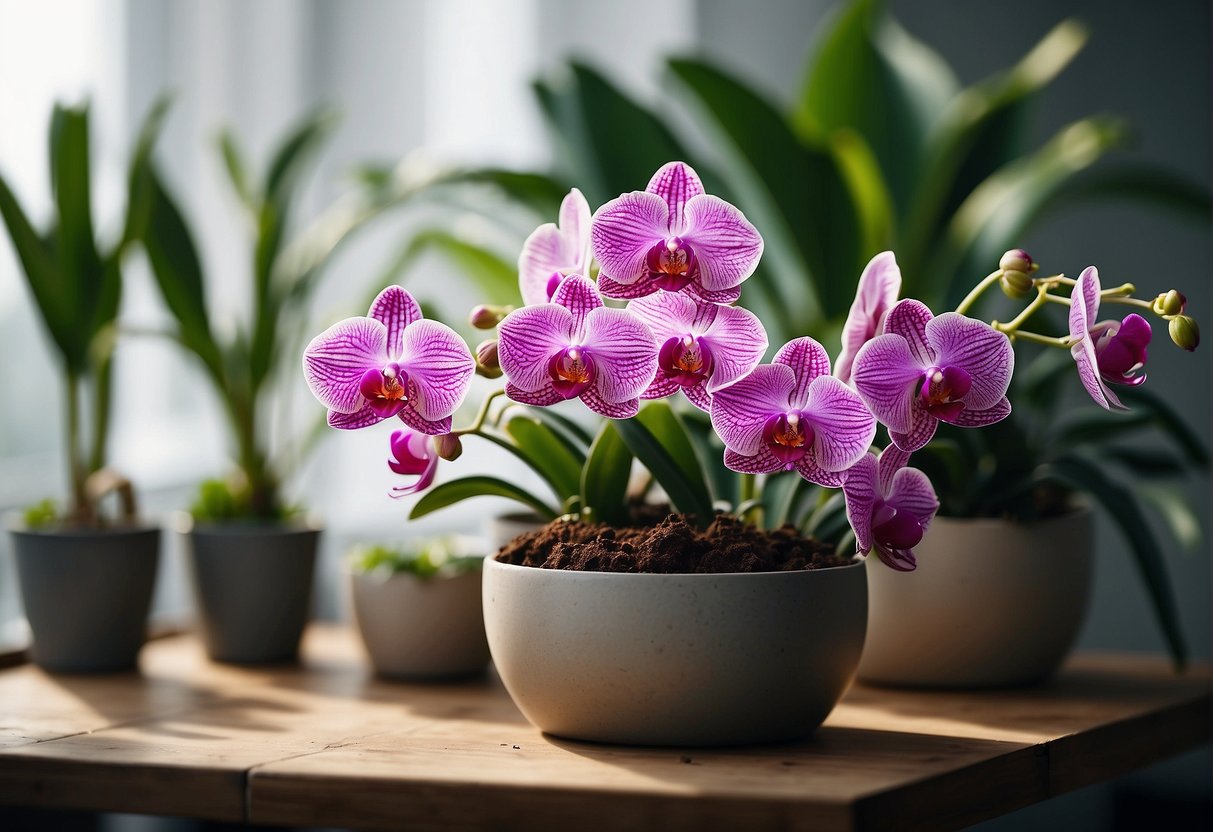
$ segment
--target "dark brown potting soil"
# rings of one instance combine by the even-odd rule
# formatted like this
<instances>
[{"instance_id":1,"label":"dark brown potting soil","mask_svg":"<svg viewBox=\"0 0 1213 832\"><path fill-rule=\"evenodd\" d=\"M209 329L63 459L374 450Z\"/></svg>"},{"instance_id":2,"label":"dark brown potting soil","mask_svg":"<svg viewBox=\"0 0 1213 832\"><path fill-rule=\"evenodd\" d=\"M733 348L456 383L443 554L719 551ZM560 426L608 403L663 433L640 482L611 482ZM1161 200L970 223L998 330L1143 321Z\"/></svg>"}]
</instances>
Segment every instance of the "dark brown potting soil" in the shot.
<instances>
[{"instance_id":1,"label":"dark brown potting soil","mask_svg":"<svg viewBox=\"0 0 1213 832\"><path fill-rule=\"evenodd\" d=\"M552 569L632 573L705 573L789 571L833 567L848 564L851 559L835 555L833 547L801 536L792 525L773 530L761 530L720 513L706 530L699 531L682 516L670 514L654 525L622 528L557 519L537 530L518 537L500 551L496 558L504 563Z\"/></svg>"}]
</instances>

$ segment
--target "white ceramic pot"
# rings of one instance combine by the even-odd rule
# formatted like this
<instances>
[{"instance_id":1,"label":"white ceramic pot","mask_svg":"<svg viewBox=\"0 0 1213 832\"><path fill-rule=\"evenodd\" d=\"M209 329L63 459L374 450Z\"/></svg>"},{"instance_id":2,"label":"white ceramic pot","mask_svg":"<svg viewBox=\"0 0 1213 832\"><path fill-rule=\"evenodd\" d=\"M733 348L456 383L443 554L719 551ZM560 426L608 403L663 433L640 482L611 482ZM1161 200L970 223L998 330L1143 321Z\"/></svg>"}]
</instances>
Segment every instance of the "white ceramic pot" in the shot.
<instances>
[{"instance_id":1,"label":"white ceramic pot","mask_svg":"<svg viewBox=\"0 0 1213 832\"><path fill-rule=\"evenodd\" d=\"M515 538L525 533L537 530L545 525L547 521L535 514L520 512L495 515L487 518L484 522L484 536L488 544L488 548L491 553L499 551Z\"/></svg>"},{"instance_id":2,"label":"white ceramic pot","mask_svg":"<svg viewBox=\"0 0 1213 832\"><path fill-rule=\"evenodd\" d=\"M547 733L578 739L642 745L732 745L791 740L807 735L823 721L852 681L862 648L867 614L866 574L862 564L812 571L740 574L617 574L522 567L487 559L484 576L485 623L493 659L508 692L527 719Z\"/></svg>"},{"instance_id":3,"label":"white ceramic pot","mask_svg":"<svg viewBox=\"0 0 1213 832\"><path fill-rule=\"evenodd\" d=\"M364 644L376 670L382 676L407 679L441 678L475 674L483 671L489 660L481 603L481 572L477 570L448 577L442 575L425 580L404 572L384 576L374 572L349 572L355 618Z\"/></svg>"},{"instance_id":4,"label":"white ceramic pot","mask_svg":"<svg viewBox=\"0 0 1213 832\"><path fill-rule=\"evenodd\" d=\"M919 568L911 573L894 572L876 558L868 558L869 608L868 635L858 673L862 681L888 685L930 687L988 687L1022 685L1041 680L1055 671L1073 646L1086 615L1092 580L1092 512L1085 507L1067 515L1030 524L1017 524L1001 520L936 518L921 543L915 549Z\"/></svg>"}]
</instances>

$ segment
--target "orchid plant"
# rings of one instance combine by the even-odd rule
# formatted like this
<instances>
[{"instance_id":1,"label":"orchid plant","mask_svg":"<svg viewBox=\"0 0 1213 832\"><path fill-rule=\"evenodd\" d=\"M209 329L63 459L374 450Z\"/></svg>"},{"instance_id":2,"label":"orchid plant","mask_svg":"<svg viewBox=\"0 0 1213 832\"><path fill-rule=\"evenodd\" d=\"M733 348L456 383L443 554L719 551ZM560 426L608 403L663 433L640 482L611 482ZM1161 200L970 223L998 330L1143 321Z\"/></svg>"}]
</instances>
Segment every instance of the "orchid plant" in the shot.
<instances>
[{"instance_id":1,"label":"orchid plant","mask_svg":"<svg viewBox=\"0 0 1213 832\"><path fill-rule=\"evenodd\" d=\"M425 491L412 510L414 518L473 496L513 497L547 518L566 517L618 525L629 523L628 503L658 485L674 508L705 526L720 508L770 526L790 522L829 539L831 517L843 516L858 557L872 554L897 571L915 569L915 550L940 505L928 475L907 463L931 441L940 425L982 429L1008 418L1016 342L1027 341L1069 350L1082 385L1105 409L1121 405L1107 384L1140 385L1151 326L1136 312L1120 321L1095 321L1099 302L1129 304L1163 317L1179 347L1195 348L1196 328L1176 290L1148 301L1135 298L1130 284L1102 292L1093 266L1074 281L1062 275L1035 277L1036 265L1024 251L1009 251L996 271L978 283L955 310L936 315L916 298L900 299L901 273L891 251L875 256L861 275L834 369L825 346L807 335L791 339L761 364L770 344L756 315L734 305L761 258L763 237L733 205L706 193L698 174L686 163L670 162L654 173L645 190L626 193L591 212L579 190L571 190L561 206L560 223L542 225L525 241L518 263L522 307L477 307L472 324L498 333L473 353L452 330L424 319L408 291L395 285L385 289L365 316L340 321L316 337L303 353L304 374L335 428L358 429L397 416L407 427L392 432L390 470L414 480L394 490L398 496ZM476 475L434 485L438 459L456 459L468 434L507 448L551 486L554 502L503 479ZM994 284L1012 298L1034 297L1010 323L979 320L965 313ZM471 425L454 429L451 416L466 396L473 373L505 379L504 387L488 395ZM1025 327L1049 302L1070 307L1070 333L1056 338ZM576 399L603 420L595 434L551 407ZM630 490L635 459L643 475Z\"/></svg>"}]
</instances>

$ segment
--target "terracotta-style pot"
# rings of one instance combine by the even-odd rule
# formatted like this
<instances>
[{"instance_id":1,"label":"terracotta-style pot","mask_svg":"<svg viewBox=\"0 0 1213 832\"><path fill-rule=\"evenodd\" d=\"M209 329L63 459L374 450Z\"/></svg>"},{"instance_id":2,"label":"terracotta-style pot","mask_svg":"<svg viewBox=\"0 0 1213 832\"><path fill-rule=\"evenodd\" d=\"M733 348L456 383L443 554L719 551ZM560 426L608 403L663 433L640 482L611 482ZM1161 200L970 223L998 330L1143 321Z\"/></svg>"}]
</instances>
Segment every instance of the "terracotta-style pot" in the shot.
<instances>
[{"instance_id":1,"label":"terracotta-style pot","mask_svg":"<svg viewBox=\"0 0 1213 832\"><path fill-rule=\"evenodd\" d=\"M1021 685L1039 681L1055 671L1072 648L1083 623L1091 591L1093 550L1092 512L1082 507L1070 514L1029 524L1018 524L1003 520L936 518L915 551L919 567L912 573L894 572L876 558L868 558L869 609L868 636L858 671L862 681L886 685L928 687L992 687Z\"/></svg>"},{"instance_id":2,"label":"terracotta-style pot","mask_svg":"<svg viewBox=\"0 0 1213 832\"><path fill-rule=\"evenodd\" d=\"M544 569L506 564L491 558L485 561L483 598L486 629L494 663L510 695L527 719L545 732L570 738L628 744L699 746L747 744L790 740L808 735L824 720L852 681L862 648L867 615L866 575L863 564L809 571L733 574L623 574Z\"/></svg>"},{"instance_id":3,"label":"terracotta-style pot","mask_svg":"<svg viewBox=\"0 0 1213 832\"><path fill-rule=\"evenodd\" d=\"M159 527L103 529L11 530L22 600L33 637L30 655L39 666L57 672L95 672L128 670L136 666L137 655L144 642L158 564L161 534Z\"/></svg>"}]
</instances>

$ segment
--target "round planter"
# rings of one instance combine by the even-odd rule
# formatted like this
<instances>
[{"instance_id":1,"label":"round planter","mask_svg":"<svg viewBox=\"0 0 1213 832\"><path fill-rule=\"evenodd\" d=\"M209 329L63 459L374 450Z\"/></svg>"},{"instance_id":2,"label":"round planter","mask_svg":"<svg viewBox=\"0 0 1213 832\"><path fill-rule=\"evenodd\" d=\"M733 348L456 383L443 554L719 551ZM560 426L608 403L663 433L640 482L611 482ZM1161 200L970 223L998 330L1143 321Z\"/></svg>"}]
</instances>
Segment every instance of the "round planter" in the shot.
<instances>
[{"instance_id":1,"label":"round planter","mask_svg":"<svg viewBox=\"0 0 1213 832\"><path fill-rule=\"evenodd\" d=\"M534 531L544 526L548 521L536 514L525 512L517 512L490 516L483 522L483 534L490 552L499 551L517 537L528 532Z\"/></svg>"},{"instance_id":2,"label":"round planter","mask_svg":"<svg viewBox=\"0 0 1213 832\"><path fill-rule=\"evenodd\" d=\"M34 662L49 670L60 672L100 672L132 669L146 637L147 620L154 588L160 545L160 529L150 528L47 531L11 530L21 595L33 637L31 652Z\"/></svg>"},{"instance_id":3,"label":"round planter","mask_svg":"<svg viewBox=\"0 0 1213 832\"><path fill-rule=\"evenodd\" d=\"M355 618L364 644L377 673L384 677L404 679L436 679L470 675L483 672L489 660L481 600L481 571L423 579L404 572L384 576L374 572L349 572Z\"/></svg>"},{"instance_id":4,"label":"round planter","mask_svg":"<svg viewBox=\"0 0 1213 832\"><path fill-rule=\"evenodd\" d=\"M201 631L209 657L217 661L252 664L294 661L297 657L300 640L309 615L319 530L304 527L240 525L197 525L186 535L188 557Z\"/></svg>"},{"instance_id":5,"label":"round planter","mask_svg":"<svg viewBox=\"0 0 1213 832\"><path fill-rule=\"evenodd\" d=\"M912 573L895 573L876 558L867 559L870 600L867 640L858 672L862 681L888 685L926 687L992 687L1021 685L1039 681L1055 671L1073 646L1086 614L1092 581L1092 512L1084 507L1067 515L1025 525L991 519L936 518L915 551L919 567Z\"/></svg>"},{"instance_id":6,"label":"round planter","mask_svg":"<svg viewBox=\"0 0 1213 832\"><path fill-rule=\"evenodd\" d=\"M485 624L493 660L508 692L527 719L545 732L570 738L626 744L704 746L786 741L806 736L825 719L852 680L863 645L867 613L866 579L863 564L811 571L737 574L633 574L593 573L517 566L487 559L484 572Z\"/></svg>"}]
</instances>

